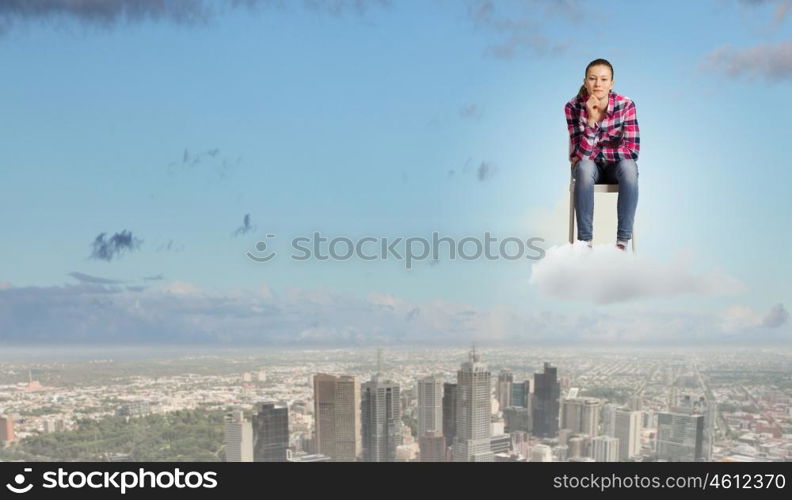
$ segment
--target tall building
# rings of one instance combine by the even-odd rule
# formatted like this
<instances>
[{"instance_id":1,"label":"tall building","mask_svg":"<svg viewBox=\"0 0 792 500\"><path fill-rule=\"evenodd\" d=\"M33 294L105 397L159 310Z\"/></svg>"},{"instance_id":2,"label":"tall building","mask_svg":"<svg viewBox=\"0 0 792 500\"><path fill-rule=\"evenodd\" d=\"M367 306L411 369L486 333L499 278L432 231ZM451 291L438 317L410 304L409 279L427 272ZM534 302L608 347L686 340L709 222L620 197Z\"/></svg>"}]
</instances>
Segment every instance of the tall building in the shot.
<instances>
[{"instance_id":1,"label":"tall building","mask_svg":"<svg viewBox=\"0 0 792 500\"><path fill-rule=\"evenodd\" d=\"M505 426L504 432L509 433L518 431L531 432L532 426L530 408L516 407L509 407L503 411Z\"/></svg>"},{"instance_id":2,"label":"tall building","mask_svg":"<svg viewBox=\"0 0 792 500\"><path fill-rule=\"evenodd\" d=\"M595 461L600 462L619 462L619 440L620 439L608 436L600 436L594 437L591 441L592 445L592 454Z\"/></svg>"},{"instance_id":3,"label":"tall building","mask_svg":"<svg viewBox=\"0 0 792 500\"><path fill-rule=\"evenodd\" d=\"M574 434L580 433L581 431L583 415L583 400L578 398L572 399L564 399L561 405L561 423L560 427L563 429L568 429Z\"/></svg>"},{"instance_id":4,"label":"tall building","mask_svg":"<svg viewBox=\"0 0 792 500\"><path fill-rule=\"evenodd\" d=\"M565 429L569 429L574 433L586 434L590 436L595 436L599 434L599 428L601 404L599 400L591 398L580 398L577 397L563 400L561 418L561 428Z\"/></svg>"},{"instance_id":5,"label":"tall building","mask_svg":"<svg viewBox=\"0 0 792 500\"><path fill-rule=\"evenodd\" d=\"M259 403L256 408L257 413L253 417L254 462L287 462L287 450L289 446L288 408L276 408L274 403Z\"/></svg>"},{"instance_id":6,"label":"tall building","mask_svg":"<svg viewBox=\"0 0 792 500\"><path fill-rule=\"evenodd\" d=\"M420 458L421 462L445 462L447 453L446 438L438 431L428 431L419 438Z\"/></svg>"},{"instance_id":7,"label":"tall building","mask_svg":"<svg viewBox=\"0 0 792 500\"><path fill-rule=\"evenodd\" d=\"M608 403L602 407L602 434L607 436L616 437L616 412L621 408L618 404Z\"/></svg>"},{"instance_id":8,"label":"tall building","mask_svg":"<svg viewBox=\"0 0 792 500\"><path fill-rule=\"evenodd\" d=\"M335 462L356 461L361 455L360 387L357 378L353 376L337 376L325 374L314 375L314 400L315 442L317 453L323 455L331 457Z\"/></svg>"},{"instance_id":9,"label":"tall building","mask_svg":"<svg viewBox=\"0 0 792 500\"><path fill-rule=\"evenodd\" d=\"M671 409L671 413L680 413L688 415L701 415L704 419L702 434L702 450L699 460L708 462L712 460L712 456L715 434L715 422L717 411L717 405L708 403L704 396L700 397L698 400L694 400L687 395L681 399L680 405Z\"/></svg>"},{"instance_id":10,"label":"tall building","mask_svg":"<svg viewBox=\"0 0 792 500\"><path fill-rule=\"evenodd\" d=\"M446 446L451 447L456 436L456 418L457 383L444 383L442 407L443 407L443 434L446 439Z\"/></svg>"},{"instance_id":11,"label":"tall building","mask_svg":"<svg viewBox=\"0 0 792 500\"><path fill-rule=\"evenodd\" d=\"M717 409L717 404L713 401L704 401L702 397L700 410L704 417L703 442L703 447L701 460L708 462L712 461L712 455L715 438Z\"/></svg>"},{"instance_id":12,"label":"tall building","mask_svg":"<svg viewBox=\"0 0 792 500\"><path fill-rule=\"evenodd\" d=\"M640 455L641 447L641 411L617 410L614 418L615 424L615 428L613 436L619 439L619 461L626 461L632 458Z\"/></svg>"},{"instance_id":13,"label":"tall building","mask_svg":"<svg viewBox=\"0 0 792 500\"><path fill-rule=\"evenodd\" d=\"M528 408L530 407L530 385L529 381L524 381L522 382L512 383L511 388L511 406L517 407Z\"/></svg>"},{"instance_id":14,"label":"tall building","mask_svg":"<svg viewBox=\"0 0 792 500\"><path fill-rule=\"evenodd\" d=\"M583 402L581 424L581 433L594 437L599 435L600 417L602 404L600 400L590 398L586 398Z\"/></svg>"},{"instance_id":15,"label":"tall building","mask_svg":"<svg viewBox=\"0 0 792 500\"><path fill-rule=\"evenodd\" d=\"M484 363L480 362L479 358L474 349L469 354L469 360L463 364L457 374L456 427L456 437L453 444L454 450L453 454L455 462L494 462L494 455L491 450L491 375Z\"/></svg>"},{"instance_id":16,"label":"tall building","mask_svg":"<svg viewBox=\"0 0 792 500\"><path fill-rule=\"evenodd\" d=\"M704 439L704 415L689 415L680 413L660 412L658 418L656 444L656 453L658 459L676 462L687 462L702 461L704 457L703 449Z\"/></svg>"},{"instance_id":17,"label":"tall building","mask_svg":"<svg viewBox=\"0 0 792 500\"><path fill-rule=\"evenodd\" d=\"M442 436L443 426L443 382L440 377L432 376L418 380L418 437L423 436L428 432L439 432Z\"/></svg>"},{"instance_id":18,"label":"tall building","mask_svg":"<svg viewBox=\"0 0 792 500\"><path fill-rule=\"evenodd\" d=\"M367 462L387 462L396 460L396 448L402 444L400 389L399 385L389 380L382 380L378 373L369 381L363 384L361 390L361 419L363 460Z\"/></svg>"},{"instance_id":19,"label":"tall building","mask_svg":"<svg viewBox=\"0 0 792 500\"><path fill-rule=\"evenodd\" d=\"M496 388L496 398L499 404L499 408L502 412L506 408L512 406L512 394L513 374L508 371L501 371L498 377L498 380Z\"/></svg>"},{"instance_id":20,"label":"tall building","mask_svg":"<svg viewBox=\"0 0 792 500\"><path fill-rule=\"evenodd\" d=\"M241 410L237 410L225 416L224 432L225 458L225 462L253 462L253 432L251 422L246 420Z\"/></svg>"},{"instance_id":21,"label":"tall building","mask_svg":"<svg viewBox=\"0 0 792 500\"><path fill-rule=\"evenodd\" d=\"M544 362L544 373L534 373L534 392L532 401L533 425L532 433L536 436L541 437L556 437L558 433L560 385L557 376L557 368L550 366L550 363Z\"/></svg>"}]
</instances>

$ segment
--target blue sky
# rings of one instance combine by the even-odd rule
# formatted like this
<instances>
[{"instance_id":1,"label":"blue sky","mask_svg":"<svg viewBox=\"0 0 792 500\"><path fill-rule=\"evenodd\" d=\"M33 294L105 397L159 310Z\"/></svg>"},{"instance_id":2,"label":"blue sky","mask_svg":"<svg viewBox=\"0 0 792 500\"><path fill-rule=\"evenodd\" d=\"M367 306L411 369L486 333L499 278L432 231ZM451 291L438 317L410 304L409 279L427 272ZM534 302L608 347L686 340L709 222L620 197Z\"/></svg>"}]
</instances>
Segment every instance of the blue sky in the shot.
<instances>
[{"instance_id":1,"label":"blue sky","mask_svg":"<svg viewBox=\"0 0 792 500\"><path fill-rule=\"evenodd\" d=\"M319 231L330 237L458 236L545 237L553 245L549 227L563 229L563 217L543 220L541 214L563 204L567 179L567 135L562 107L580 87L586 63L601 56L615 66L615 91L635 100L641 131L641 190L637 221L642 256L664 263L677 254L691 255L691 273L719 270L744 285L744 292L726 295L703 293L642 297L626 306L630 314L711 312L715 318L737 307L756 323L775 304L792 304L788 191L789 91L792 80L792 13L787 0L674 2L468 1L314 2L311 9L298 0L280 8L262 0L253 10L218 1L174 0L165 4L206 15L195 23L177 18L173 10L153 10L141 19L128 14L126 0L108 0L107 18L57 2L20 12L0 7L0 44L3 154L0 158L0 281L8 290L78 284L72 272L148 286L142 277L164 275L163 287L177 282L217 294L265 287L277 294L292 288L346 293L359 298L379 293L416 304L440 300L485 309L508 307L531 313L621 314L622 309L543 295L528 283L534 262L421 262L409 271L397 262L291 262L289 240ZM101 233L116 234L124 229L143 241L138 250L107 261L90 258L92 241ZM277 259L258 265L243 255L267 234L273 234ZM247 213L255 230L233 237ZM5 312L18 310L8 294ZM492 175L477 176L482 164Z\"/></svg>"}]
</instances>

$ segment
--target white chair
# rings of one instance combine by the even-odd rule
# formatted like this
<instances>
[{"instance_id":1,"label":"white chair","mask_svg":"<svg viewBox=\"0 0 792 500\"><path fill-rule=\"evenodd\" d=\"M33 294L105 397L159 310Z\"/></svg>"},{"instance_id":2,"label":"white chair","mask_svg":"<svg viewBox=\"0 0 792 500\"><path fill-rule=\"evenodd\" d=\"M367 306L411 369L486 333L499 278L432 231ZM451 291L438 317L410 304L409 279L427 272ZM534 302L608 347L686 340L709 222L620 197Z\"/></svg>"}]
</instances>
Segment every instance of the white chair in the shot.
<instances>
[{"instance_id":1,"label":"white chair","mask_svg":"<svg viewBox=\"0 0 792 500\"><path fill-rule=\"evenodd\" d=\"M575 195L574 197L575 186L574 167L572 167L570 185L569 190L570 194L569 225L569 243L574 245L575 237ZM619 184L595 184L594 189L595 193L619 193ZM636 253L636 246L635 242L636 238L636 230L633 228L631 243L633 253Z\"/></svg>"}]
</instances>

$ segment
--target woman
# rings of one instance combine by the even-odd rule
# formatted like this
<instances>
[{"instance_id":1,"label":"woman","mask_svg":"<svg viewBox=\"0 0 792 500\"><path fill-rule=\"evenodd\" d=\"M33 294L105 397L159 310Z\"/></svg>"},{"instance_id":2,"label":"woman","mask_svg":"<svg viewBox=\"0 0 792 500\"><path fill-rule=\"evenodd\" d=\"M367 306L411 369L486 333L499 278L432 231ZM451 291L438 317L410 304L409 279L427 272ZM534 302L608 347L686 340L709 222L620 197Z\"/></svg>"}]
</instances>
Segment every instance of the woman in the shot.
<instances>
[{"instance_id":1,"label":"woman","mask_svg":"<svg viewBox=\"0 0 792 500\"><path fill-rule=\"evenodd\" d=\"M613 67L606 59L597 59L588 64L582 86L577 96L566 104L565 111L570 138L569 156L575 180L575 204L577 217L578 239L591 247L594 203L594 184L619 184L618 213L617 248L624 250L632 236L633 224L638 198L638 172L637 161L640 149L639 128L636 116L635 105L631 99L613 92Z\"/></svg>"}]
</instances>

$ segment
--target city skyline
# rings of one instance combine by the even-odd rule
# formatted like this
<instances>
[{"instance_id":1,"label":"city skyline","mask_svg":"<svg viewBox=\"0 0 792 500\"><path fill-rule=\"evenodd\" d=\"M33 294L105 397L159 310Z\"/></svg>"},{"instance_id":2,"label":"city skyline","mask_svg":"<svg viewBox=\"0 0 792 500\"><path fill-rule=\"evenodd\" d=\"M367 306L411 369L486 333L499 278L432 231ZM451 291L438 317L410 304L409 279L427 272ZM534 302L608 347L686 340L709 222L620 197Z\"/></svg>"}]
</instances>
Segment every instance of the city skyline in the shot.
<instances>
[{"instance_id":1,"label":"city skyline","mask_svg":"<svg viewBox=\"0 0 792 500\"><path fill-rule=\"evenodd\" d=\"M527 350L469 351L424 349L422 358L401 350L388 351L387 362L375 361L373 352L291 351L272 361L252 353L246 357L176 358L164 363L155 359L131 364L106 358L84 363L37 363L36 379L30 379L30 363L0 362L1 458L20 457L77 433L94 432L103 425L127 438L106 449L95 445L103 439L87 436L85 442L62 441L64 448L50 453L80 453L72 456L127 461L159 449L147 443L176 423L187 441L190 421L203 437L189 448L180 442L181 460L274 461L516 461L549 462L584 461L784 461L792 458L792 443L788 438L792 424L792 401L784 376L789 365L789 353L750 351L668 356L636 351L622 355L582 352L562 354ZM513 372L513 385L537 387L524 407L499 408L497 396L506 380L490 376L498 369ZM456 425L418 434L420 413L428 403L436 423L452 416ZM437 388L441 381L447 394L450 386L461 387L453 404L438 404L437 396L420 397ZM518 415L533 407L539 416L525 421ZM397 416L374 423L373 414ZM367 388L382 390L376 402ZM151 432L135 431L151 421ZM429 383L430 389L419 389L420 382ZM208 449L195 448L202 441Z\"/></svg>"}]
</instances>

